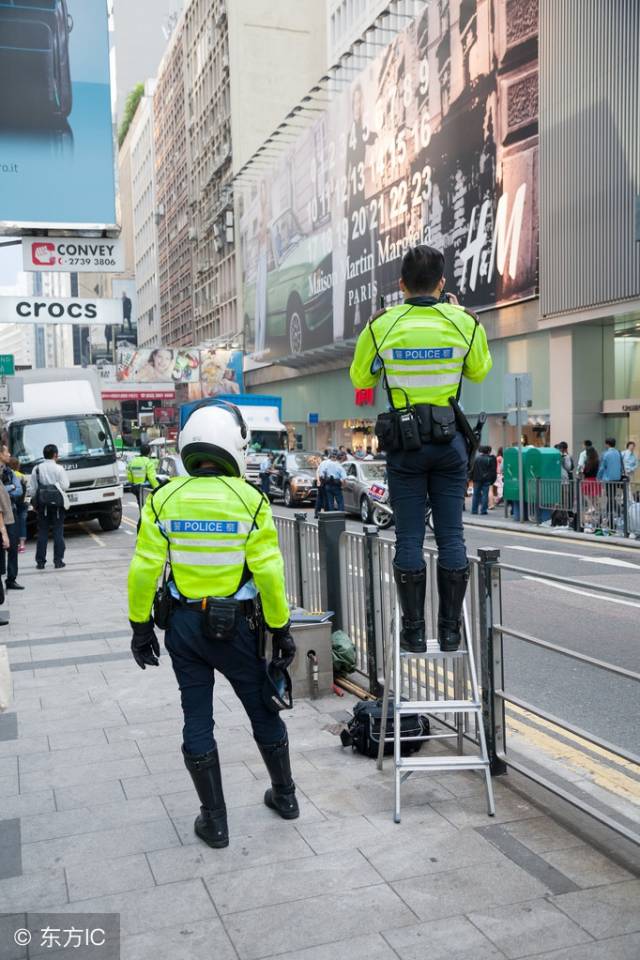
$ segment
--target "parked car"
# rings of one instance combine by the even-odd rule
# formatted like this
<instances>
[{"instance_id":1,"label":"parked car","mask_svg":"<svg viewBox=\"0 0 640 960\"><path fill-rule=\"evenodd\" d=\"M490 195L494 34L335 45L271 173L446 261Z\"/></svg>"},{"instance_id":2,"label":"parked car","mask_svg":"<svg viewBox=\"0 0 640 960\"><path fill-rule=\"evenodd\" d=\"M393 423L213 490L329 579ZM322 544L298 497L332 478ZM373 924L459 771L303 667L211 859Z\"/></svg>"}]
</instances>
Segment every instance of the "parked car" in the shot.
<instances>
[{"instance_id":1,"label":"parked car","mask_svg":"<svg viewBox=\"0 0 640 960\"><path fill-rule=\"evenodd\" d=\"M181 457L177 454L164 454L159 460L156 470L156 475L159 480L169 480L181 476L187 476L188 474L183 464Z\"/></svg>"},{"instance_id":2,"label":"parked car","mask_svg":"<svg viewBox=\"0 0 640 960\"><path fill-rule=\"evenodd\" d=\"M119 480L123 487L123 493L132 493L132 486L128 479L127 468L130 460L137 455L137 451L121 451L117 456L117 464Z\"/></svg>"},{"instance_id":3,"label":"parked car","mask_svg":"<svg viewBox=\"0 0 640 960\"><path fill-rule=\"evenodd\" d=\"M323 456L318 452L305 452L301 451L289 452L282 451L276 455L271 472L270 497L275 499L282 498L286 507L292 507L305 502L314 503L317 496L316 472Z\"/></svg>"},{"instance_id":4,"label":"parked car","mask_svg":"<svg viewBox=\"0 0 640 960\"><path fill-rule=\"evenodd\" d=\"M381 529L388 527L393 523L393 517L388 502L387 470L385 462L375 461L346 460L343 464L347 477L343 484L343 492L345 512L358 515L363 523L373 523Z\"/></svg>"}]
</instances>

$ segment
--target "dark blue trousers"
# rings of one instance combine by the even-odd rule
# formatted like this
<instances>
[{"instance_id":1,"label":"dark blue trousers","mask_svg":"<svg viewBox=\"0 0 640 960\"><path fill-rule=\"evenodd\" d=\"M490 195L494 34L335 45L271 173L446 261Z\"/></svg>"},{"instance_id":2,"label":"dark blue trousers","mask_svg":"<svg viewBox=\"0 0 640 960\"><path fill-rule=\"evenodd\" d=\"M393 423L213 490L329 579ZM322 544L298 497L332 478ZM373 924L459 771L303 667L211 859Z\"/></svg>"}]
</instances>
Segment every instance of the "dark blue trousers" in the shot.
<instances>
[{"instance_id":1,"label":"dark blue trousers","mask_svg":"<svg viewBox=\"0 0 640 960\"><path fill-rule=\"evenodd\" d=\"M344 499L341 485L339 481L328 480L325 485L326 493L325 492L327 506L326 509L330 511L336 510L339 511L344 511Z\"/></svg>"},{"instance_id":2,"label":"dark blue trousers","mask_svg":"<svg viewBox=\"0 0 640 960\"><path fill-rule=\"evenodd\" d=\"M451 443L439 445L428 443L415 452L396 451L388 453L387 462L390 499L394 513L396 530L395 565L403 570L414 571L424 568L423 545L425 533L425 514L427 498L431 501L434 532L438 549L439 563L446 569L460 569L466 566L467 560L463 529L462 513L467 483L467 449L463 436L458 432Z\"/></svg>"},{"instance_id":3,"label":"dark blue trousers","mask_svg":"<svg viewBox=\"0 0 640 960\"><path fill-rule=\"evenodd\" d=\"M64 527L64 509L57 507L49 507L38 510L38 520L36 554L36 563L46 563L49 529L53 532L53 543L54 565L62 562L65 554Z\"/></svg>"},{"instance_id":4,"label":"dark blue trousers","mask_svg":"<svg viewBox=\"0 0 640 960\"><path fill-rule=\"evenodd\" d=\"M280 743L286 735L286 728L279 715L267 709L262 699L262 693L267 663L257 655L257 638L244 617L240 619L236 635L231 641L223 643L208 640L202 633L202 615L197 607L180 606L174 609L165 636L165 646L169 653L180 690L184 717L183 740L185 752L193 756L200 756L212 750L215 744L213 711L214 671L217 670L228 679L248 714L256 742L264 746Z\"/></svg>"},{"instance_id":5,"label":"dark blue trousers","mask_svg":"<svg viewBox=\"0 0 640 960\"><path fill-rule=\"evenodd\" d=\"M488 503L489 491L491 484L487 482L478 483L474 482L473 487L472 507L471 510L472 514L477 514L479 508L482 515L487 514L488 510Z\"/></svg>"}]
</instances>

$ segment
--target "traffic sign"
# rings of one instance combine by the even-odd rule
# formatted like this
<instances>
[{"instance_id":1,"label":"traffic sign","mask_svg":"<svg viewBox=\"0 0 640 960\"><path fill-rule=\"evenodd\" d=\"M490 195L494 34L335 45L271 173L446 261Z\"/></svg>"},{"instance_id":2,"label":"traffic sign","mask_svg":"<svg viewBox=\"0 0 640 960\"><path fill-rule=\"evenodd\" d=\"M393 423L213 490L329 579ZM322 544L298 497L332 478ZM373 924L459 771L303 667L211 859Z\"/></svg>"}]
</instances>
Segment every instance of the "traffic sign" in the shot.
<instances>
[{"instance_id":1,"label":"traffic sign","mask_svg":"<svg viewBox=\"0 0 640 960\"><path fill-rule=\"evenodd\" d=\"M509 410L519 406L531 406L533 401L533 395L532 378L531 373L506 373L504 376L504 409Z\"/></svg>"},{"instance_id":2,"label":"traffic sign","mask_svg":"<svg viewBox=\"0 0 640 960\"><path fill-rule=\"evenodd\" d=\"M5 381L0 381L0 403L8 403L10 398L9 397L9 384Z\"/></svg>"},{"instance_id":3,"label":"traffic sign","mask_svg":"<svg viewBox=\"0 0 640 960\"><path fill-rule=\"evenodd\" d=\"M0 354L0 375L5 376L13 376L15 373L14 355L10 354Z\"/></svg>"},{"instance_id":4,"label":"traffic sign","mask_svg":"<svg viewBox=\"0 0 640 960\"><path fill-rule=\"evenodd\" d=\"M315 412L308 414L308 425L319 425L319 413Z\"/></svg>"},{"instance_id":5,"label":"traffic sign","mask_svg":"<svg viewBox=\"0 0 640 960\"><path fill-rule=\"evenodd\" d=\"M0 402L0 415L4 415L7 416L13 414L13 407L12 403L8 402Z\"/></svg>"}]
</instances>

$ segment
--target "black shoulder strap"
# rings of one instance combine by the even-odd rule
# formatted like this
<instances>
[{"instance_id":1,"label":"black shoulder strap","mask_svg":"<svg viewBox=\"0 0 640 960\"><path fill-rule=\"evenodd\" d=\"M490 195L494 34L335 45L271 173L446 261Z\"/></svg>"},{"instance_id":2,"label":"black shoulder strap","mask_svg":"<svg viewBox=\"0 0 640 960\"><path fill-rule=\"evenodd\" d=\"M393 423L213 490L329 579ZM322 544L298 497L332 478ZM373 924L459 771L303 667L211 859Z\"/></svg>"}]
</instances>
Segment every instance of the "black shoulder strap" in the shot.
<instances>
[{"instance_id":1,"label":"black shoulder strap","mask_svg":"<svg viewBox=\"0 0 640 960\"><path fill-rule=\"evenodd\" d=\"M381 364L383 385L388 397L390 407L393 411L395 408L391 389L388 382L386 367L380 352L380 348L398 323L403 317L413 309L413 305L411 305L405 311L398 316L387 331L379 347L376 340L373 330L373 321L383 314L378 314L369 321L369 328L374 346L376 356ZM407 407L410 406L408 395L401 386L395 389L399 389L404 395Z\"/></svg>"},{"instance_id":2,"label":"black shoulder strap","mask_svg":"<svg viewBox=\"0 0 640 960\"><path fill-rule=\"evenodd\" d=\"M454 320L441 310L437 304L434 304L432 308L437 310L442 316L454 326L464 341L467 345L467 350L463 359L461 374L456 393L456 400L459 401L462 387L462 382L464 375L464 367L473 345L475 337L479 324L478 318L474 314L468 313L474 320L474 329L470 340L468 341Z\"/></svg>"}]
</instances>

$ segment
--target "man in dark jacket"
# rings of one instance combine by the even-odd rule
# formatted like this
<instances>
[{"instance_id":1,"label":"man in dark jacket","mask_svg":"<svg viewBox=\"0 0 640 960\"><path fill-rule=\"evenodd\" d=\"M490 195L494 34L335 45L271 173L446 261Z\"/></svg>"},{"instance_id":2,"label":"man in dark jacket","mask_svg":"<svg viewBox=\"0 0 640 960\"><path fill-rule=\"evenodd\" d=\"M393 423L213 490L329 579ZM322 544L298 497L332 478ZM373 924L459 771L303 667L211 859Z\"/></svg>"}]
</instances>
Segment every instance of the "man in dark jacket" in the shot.
<instances>
[{"instance_id":1,"label":"man in dark jacket","mask_svg":"<svg viewBox=\"0 0 640 960\"><path fill-rule=\"evenodd\" d=\"M497 474L497 459L491 452L491 446L481 446L473 467L472 476L473 485L472 514L478 514L479 506L481 515L486 515L488 511L488 497L490 487L496 482Z\"/></svg>"}]
</instances>

